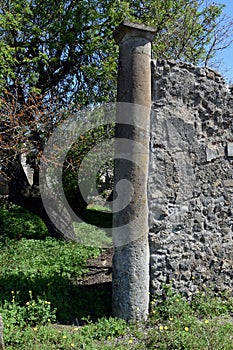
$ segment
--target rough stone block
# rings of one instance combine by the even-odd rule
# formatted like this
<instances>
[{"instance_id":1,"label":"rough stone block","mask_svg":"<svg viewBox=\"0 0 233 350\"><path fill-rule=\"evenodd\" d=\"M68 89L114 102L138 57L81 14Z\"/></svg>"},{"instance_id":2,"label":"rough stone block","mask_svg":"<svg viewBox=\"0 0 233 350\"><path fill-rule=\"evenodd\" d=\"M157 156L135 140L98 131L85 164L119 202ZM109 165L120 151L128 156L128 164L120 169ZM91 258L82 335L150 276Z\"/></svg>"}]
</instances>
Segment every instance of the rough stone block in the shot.
<instances>
[{"instance_id":1,"label":"rough stone block","mask_svg":"<svg viewBox=\"0 0 233 350\"><path fill-rule=\"evenodd\" d=\"M228 158L232 158L233 160L233 143L228 143L227 146L227 154Z\"/></svg>"}]
</instances>

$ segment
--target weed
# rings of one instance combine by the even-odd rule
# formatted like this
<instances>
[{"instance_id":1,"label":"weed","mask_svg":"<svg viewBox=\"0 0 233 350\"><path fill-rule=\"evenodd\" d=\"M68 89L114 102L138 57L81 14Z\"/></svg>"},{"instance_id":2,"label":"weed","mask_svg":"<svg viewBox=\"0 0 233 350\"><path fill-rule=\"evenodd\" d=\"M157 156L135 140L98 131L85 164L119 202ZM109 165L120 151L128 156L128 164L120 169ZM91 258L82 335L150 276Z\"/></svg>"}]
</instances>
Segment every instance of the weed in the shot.
<instances>
[{"instance_id":1,"label":"weed","mask_svg":"<svg viewBox=\"0 0 233 350\"><path fill-rule=\"evenodd\" d=\"M190 302L180 295L173 293L171 289L166 288L163 297L153 296L151 303L151 312L150 325L153 325L153 330L150 330L149 335L146 340L147 349L174 350L214 350L231 349L233 345L233 322L230 316L233 304L233 298L230 296L225 297L225 299L215 295L210 291L197 296Z\"/></svg>"},{"instance_id":2,"label":"weed","mask_svg":"<svg viewBox=\"0 0 233 350\"><path fill-rule=\"evenodd\" d=\"M223 294L216 295L209 291L197 294L195 298L190 302L180 295L173 293L171 289L165 286L163 297L154 295L151 299L151 309L148 321L136 324L128 325L125 321L110 317L102 317L109 313L110 297L106 297L101 290L97 291L93 287L77 285L76 280L87 273L86 264L88 258L98 256L100 249L82 246L74 243L68 243L47 237L42 240L30 239L34 233L29 230L22 239L16 240L9 234L0 244L1 253L0 258L0 309L4 322L4 339L7 350L71 350L75 349L96 350L107 350L113 348L117 350L122 350L126 348L134 350L232 350L233 346L233 299L231 295ZM88 234L93 240L96 234L101 234L93 225L79 224L77 228L83 235ZM102 238L106 239L102 231Z\"/></svg>"}]
</instances>

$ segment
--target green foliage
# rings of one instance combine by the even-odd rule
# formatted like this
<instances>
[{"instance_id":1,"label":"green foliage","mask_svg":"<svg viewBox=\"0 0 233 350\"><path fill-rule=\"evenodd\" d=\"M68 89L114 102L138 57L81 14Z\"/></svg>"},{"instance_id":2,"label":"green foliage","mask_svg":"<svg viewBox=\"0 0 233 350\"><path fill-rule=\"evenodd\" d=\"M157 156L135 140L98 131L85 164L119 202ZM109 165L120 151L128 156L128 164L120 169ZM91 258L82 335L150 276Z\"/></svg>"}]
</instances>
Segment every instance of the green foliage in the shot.
<instances>
[{"instance_id":1,"label":"green foliage","mask_svg":"<svg viewBox=\"0 0 233 350\"><path fill-rule=\"evenodd\" d=\"M67 278L73 278L79 276L84 272L83 267L89 255L97 254L100 250L91 248L86 248L70 242L68 243L50 238L50 236L44 240L28 240L24 238L18 241L9 242L11 243L2 244L0 260L6 262L5 268L0 270L4 277L10 276L24 275L26 270L31 277L46 277L49 273L51 276L55 275Z\"/></svg>"},{"instance_id":2,"label":"green foliage","mask_svg":"<svg viewBox=\"0 0 233 350\"><path fill-rule=\"evenodd\" d=\"M152 296L151 301L151 311L148 321L129 325L125 321L110 317L102 317L107 314L106 304L110 304L110 296L91 286L77 286L76 278L86 273L86 262L88 257L97 255L100 250L83 247L79 245L47 238L43 241L23 238L17 241L8 239L5 243L1 243L0 269L0 313L3 317L4 323L4 339L7 350L48 350L52 349L69 350L73 349L102 350L107 350L111 348L122 350L126 348L138 350L154 349L167 350L231 350L233 342L233 325L231 316L233 309L233 300L231 295L223 294L217 296L210 292L200 293L190 302L180 295L173 293L169 287L165 287L163 296Z\"/></svg>"},{"instance_id":3,"label":"green foliage","mask_svg":"<svg viewBox=\"0 0 233 350\"><path fill-rule=\"evenodd\" d=\"M28 324L26 321L24 307L26 311L29 306L27 302L23 308L18 306L13 293L13 299L9 302L5 304L5 310L3 312L4 319L10 321L6 322L5 341L8 349L42 349L46 350L53 349L83 349L94 350L101 349L106 350L110 348L121 350L126 348L141 350L149 349L172 350L213 350L231 350L233 341L232 335L233 327L231 318L226 310L221 316L217 317L210 312L208 316L203 317L195 315L195 310L190 303L179 295L167 295L166 300L159 297L152 298L152 307L150 318L147 323L134 324L128 325L125 321L111 317L98 319L95 323L87 318L84 319L86 323L84 326L65 326L57 324L53 324L53 319L54 315L51 311L49 302L39 302L30 297L31 309L36 308L40 311L43 311L46 316L44 320L38 316L35 324L33 315L28 315L29 319ZM160 317L159 314L165 308L168 312L169 318ZM221 306L222 302L220 298L212 298L212 302ZM202 308L202 300L200 299L197 307ZM232 301L232 297L228 299Z\"/></svg>"},{"instance_id":4,"label":"green foliage","mask_svg":"<svg viewBox=\"0 0 233 350\"><path fill-rule=\"evenodd\" d=\"M86 189L87 187L89 196L95 194L98 187L100 177L105 170L113 167L112 161L110 158L108 163L102 164L102 156L104 153L106 147L106 153L109 152L109 146L105 146L104 141L108 140L114 137L114 124L105 124L91 129L83 135L80 136L77 142L73 144L67 155L66 159L63 166L63 175L62 179L64 191L68 201L75 213L80 213L85 209L87 205L83 199L78 187L83 184ZM86 170L83 175L79 170L84 158L85 158L86 166L88 165L88 173ZM93 152L93 148L98 145L101 147L101 151ZM98 165L97 172L92 173L95 165ZM93 178L96 180L93 187ZM87 156L91 150L91 155ZM94 121L97 122L97 116Z\"/></svg>"},{"instance_id":5,"label":"green foliage","mask_svg":"<svg viewBox=\"0 0 233 350\"><path fill-rule=\"evenodd\" d=\"M95 222L96 226L95 227L94 224L90 230L91 225L84 222L82 223L74 223L75 232L79 242L84 245L86 246L93 247L109 247L113 245L112 238L103 230L96 227L97 226L101 226L103 222L99 225ZM98 218L99 214L97 213L94 217L94 218ZM88 219L87 219L90 223L90 215L88 215Z\"/></svg>"},{"instance_id":6,"label":"green foliage","mask_svg":"<svg viewBox=\"0 0 233 350\"><path fill-rule=\"evenodd\" d=\"M82 335L91 337L94 340L101 340L105 339L118 337L121 336L126 335L126 322L123 320L110 317L108 319L106 318L99 319L97 323L94 323L90 321L88 323L89 327L85 327L82 331Z\"/></svg>"},{"instance_id":7,"label":"green foliage","mask_svg":"<svg viewBox=\"0 0 233 350\"><path fill-rule=\"evenodd\" d=\"M221 20L222 6L211 1L207 3L203 0L169 0L121 1L117 0L111 1L106 0L100 1L74 1L60 0L56 2L52 0L17 0L13 1L5 0L0 2L0 54L1 70L0 83L3 87L19 85L21 93L31 91L54 94L58 92L60 96L67 100L73 96L81 107L96 102L106 102L115 98L117 62L117 46L114 42L112 32L122 20L127 19L153 25L156 29L156 35L154 43L154 53L156 57L173 58L197 63L206 59L209 48L213 42L215 47L221 36Z\"/></svg>"},{"instance_id":8,"label":"green foliage","mask_svg":"<svg viewBox=\"0 0 233 350\"><path fill-rule=\"evenodd\" d=\"M36 327L37 324L44 325L51 323L56 321L56 310L52 310L50 301L44 300L39 297L35 300L32 295L32 291L28 291L28 301L23 305L16 300L20 293L11 292L12 301L5 300L1 307L1 314L4 320L7 320L7 324L5 328L4 334L4 338L6 342L10 342L15 329L23 330L28 327ZM17 335L18 338L18 332Z\"/></svg>"},{"instance_id":9,"label":"green foliage","mask_svg":"<svg viewBox=\"0 0 233 350\"><path fill-rule=\"evenodd\" d=\"M220 293L217 295L212 292L208 290L208 291L200 293L198 293L192 302L192 307L195 311L195 313L201 317L207 317L220 316L228 313L232 314L233 312L233 307L232 296L227 293Z\"/></svg>"},{"instance_id":10,"label":"green foliage","mask_svg":"<svg viewBox=\"0 0 233 350\"><path fill-rule=\"evenodd\" d=\"M215 28L221 16L222 10L224 6L211 2L206 2L206 7L204 1L193 0L189 1L185 0L175 1L170 0L164 1L155 0L157 1L145 1L146 6L140 18L143 22L154 26L157 30L156 36L153 45L153 51L156 58L161 57L161 58L178 60L191 62L197 64L206 61L209 46L214 39L219 40L215 36Z\"/></svg>"},{"instance_id":11,"label":"green foliage","mask_svg":"<svg viewBox=\"0 0 233 350\"><path fill-rule=\"evenodd\" d=\"M0 276L0 300L10 302L11 291L15 291L19 305L22 306L28 302L28 290L32 291L32 295L43 300L50 301L53 308L56 312L57 319L65 322L69 322L73 319L82 317L91 313L90 305L85 305L84 300L92 295L91 291L87 291L86 296L82 295L82 289L75 286L72 282L86 272L85 264L88 258L99 254L99 249L87 248L73 243L69 243L49 238L42 241L24 238L18 241L7 241L6 244L1 243L1 250L0 263L1 267Z\"/></svg>"},{"instance_id":12,"label":"green foliage","mask_svg":"<svg viewBox=\"0 0 233 350\"><path fill-rule=\"evenodd\" d=\"M39 217L22 208L18 206L13 205L8 208L5 204L0 207L0 240L4 240L7 237L13 239L18 239L22 237L33 238L42 238L46 237L48 233L47 229L45 225Z\"/></svg>"},{"instance_id":13,"label":"green foliage","mask_svg":"<svg viewBox=\"0 0 233 350\"><path fill-rule=\"evenodd\" d=\"M127 326L125 322L121 320L109 319L109 320L105 319L99 319L97 324L90 323L82 328L74 326L72 327L53 326L48 324L47 326L39 325L33 328L26 327L23 333L23 337L21 333L15 334L13 333L10 341L8 343L7 350L12 349L41 349L45 350L50 349L61 349L65 350L76 349L109 349L108 344L104 345L103 341L101 345L99 339L113 339L118 336L124 336ZM115 348L120 349L120 346Z\"/></svg>"},{"instance_id":14,"label":"green foliage","mask_svg":"<svg viewBox=\"0 0 233 350\"><path fill-rule=\"evenodd\" d=\"M191 302L187 300L184 296L174 293L170 285L164 285L164 292L163 296L153 296L151 303L151 314L154 315L154 319L157 317L166 321L171 318L175 318L179 319L183 317L188 314L191 319L197 317L201 318L206 317L222 316L223 315L231 314L233 310L232 297L229 293L221 293L217 294L208 289L200 293L199 290L193 298Z\"/></svg>"},{"instance_id":15,"label":"green foliage","mask_svg":"<svg viewBox=\"0 0 233 350\"><path fill-rule=\"evenodd\" d=\"M113 37L113 30L125 19L152 25L157 29L152 51L155 57L172 58L195 63L207 62L214 54L220 42L225 39L232 26L222 16L222 6L206 0L150 0L138 1L104 0L100 1L46 0L0 0L0 89L2 120L1 119L2 146L2 169L10 178L17 177L15 163L18 155L25 149L29 152L28 161L33 169L37 171L46 141L56 125L84 107L115 101L116 97L118 49ZM78 190L77 179L80 162L91 147L102 140L104 135L111 139L115 131L108 133L104 127L86 133L71 150L67 157L74 161L64 165L63 183L70 206L78 213L86 208L86 203L82 200ZM98 174L101 174L103 164L101 164L96 179L98 184ZM80 181L89 181L89 175ZM21 178L18 183L23 187ZM19 194L24 193L25 187ZM223 48L228 45L224 42Z\"/></svg>"},{"instance_id":16,"label":"green foliage","mask_svg":"<svg viewBox=\"0 0 233 350\"><path fill-rule=\"evenodd\" d=\"M171 289L166 287L164 293L163 297L159 296L153 296L151 303L151 317L150 322L157 330L157 332L150 330L146 344L146 348L151 350L157 348L164 350L176 350L180 349L189 350L214 349L230 349L233 343L233 339L231 333L233 329L233 324L230 315L232 311L233 303L232 296L219 297L209 291L198 294L191 303L182 296L174 293Z\"/></svg>"}]
</instances>

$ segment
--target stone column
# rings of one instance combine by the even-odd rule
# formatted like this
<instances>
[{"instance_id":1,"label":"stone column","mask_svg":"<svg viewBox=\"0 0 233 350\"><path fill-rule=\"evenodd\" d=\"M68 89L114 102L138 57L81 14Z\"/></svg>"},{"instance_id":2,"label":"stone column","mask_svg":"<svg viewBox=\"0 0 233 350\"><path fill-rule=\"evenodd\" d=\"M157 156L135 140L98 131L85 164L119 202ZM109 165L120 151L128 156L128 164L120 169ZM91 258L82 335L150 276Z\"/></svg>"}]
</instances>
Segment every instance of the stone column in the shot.
<instances>
[{"instance_id":1,"label":"stone column","mask_svg":"<svg viewBox=\"0 0 233 350\"><path fill-rule=\"evenodd\" d=\"M113 315L128 321L142 320L147 318L149 307L149 250L148 235L149 231L148 224L147 189L149 158L149 133L151 98L151 41L154 37L155 29L147 26L126 21L122 23L117 29L114 34L115 39L119 46L118 94L117 103L115 161L115 184L113 208L114 212L113 219L113 239L115 250L113 261L113 290L112 303Z\"/></svg>"},{"instance_id":2,"label":"stone column","mask_svg":"<svg viewBox=\"0 0 233 350\"><path fill-rule=\"evenodd\" d=\"M0 350L5 350L4 342L3 337L3 329L4 329L2 317L0 314Z\"/></svg>"}]
</instances>

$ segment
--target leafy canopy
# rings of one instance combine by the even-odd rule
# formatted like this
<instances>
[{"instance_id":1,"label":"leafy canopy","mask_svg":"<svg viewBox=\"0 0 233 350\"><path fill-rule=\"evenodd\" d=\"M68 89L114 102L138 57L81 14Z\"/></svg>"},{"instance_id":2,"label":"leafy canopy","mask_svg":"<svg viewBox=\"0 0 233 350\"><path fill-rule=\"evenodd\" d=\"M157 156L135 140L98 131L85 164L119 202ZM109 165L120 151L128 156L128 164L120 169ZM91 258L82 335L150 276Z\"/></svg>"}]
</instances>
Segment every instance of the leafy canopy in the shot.
<instances>
[{"instance_id":1,"label":"leafy canopy","mask_svg":"<svg viewBox=\"0 0 233 350\"><path fill-rule=\"evenodd\" d=\"M227 20L222 17L222 6L211 1L201 0L149 0L141 1L103 0L99 1L91 0L78 1L74 0L0 0L0 88L7 88L11 91L17 87L22 100L26 99L29 92L36 92L52 97L58 94L63 102L77 101L82 106L91 104L95 102L103 102L115 99L117 62L118 49L112 37L112 32L121 21L126 19L152 25L156 28L156 35L153 46L154 57L172 58L200 64L211 58L226 38L223 24Z\"/></svg>"}]
</instances>

